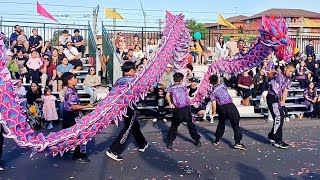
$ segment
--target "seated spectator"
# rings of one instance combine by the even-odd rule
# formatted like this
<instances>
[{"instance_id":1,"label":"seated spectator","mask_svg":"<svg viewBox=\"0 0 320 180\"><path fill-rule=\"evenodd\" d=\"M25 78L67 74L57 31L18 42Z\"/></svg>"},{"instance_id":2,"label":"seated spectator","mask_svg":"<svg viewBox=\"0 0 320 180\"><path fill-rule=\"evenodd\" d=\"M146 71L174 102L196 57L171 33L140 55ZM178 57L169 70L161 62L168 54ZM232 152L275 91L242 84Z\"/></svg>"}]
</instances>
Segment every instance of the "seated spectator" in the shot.
<instances>
[{"instance_id":1,"label":"seated spectator","mask_svg":"<svg viewBox=\"0 0 320 180\"><path fill-rule=\"evenodd\" d=\"M73 47L71 42L68 42L67 44L67 48L65 48L64 53L67 58L68 59L70 64L72 64L77 71L81 70L83 65L82 61L80 59L80 55L81 55L75 47Z\"/></svg>"},{"instance_id":2,"label":"seated spectator","mask_svg":"<svg viewBox=\"0 0 320 180\"><path fill-rule=\"evenodd\" d=\"M239 50L237 46L237 42L235 42L234 37L235 36L231 36L228 42L226 42L226 46L228 50L229 54L229 56L232 60L234 58L237 53L238 55Z\"/></svg>"},{"instance_id":3,"label":"seated spectator","mask_svg":"<svg viewBox=\"0 0 320 180\"><path fill-rule=\"evenodd\" d=\"M313 57L313 55L309 54L307 56L307 60L305 62L307 68L310 72L312 75L314 73L315 67L315 61Z\"/></svg>"},{"instance_id":4,"label":"seated spectator","mask_svg":"<svg viewBox=\"0 0 320 180\"><path fill-rule=\"evenodd\" d=\"M66 56L64 53L65 48L64 50L63 46L59 46L58 51L58 56L59 62L58 60L58 65L60 65L62 61Z\"/></svg>"},{"instance_id":5,"label":"seated spectator","mask_svg":"<svg viewBox=\"0 0 320 180\"><path fill-rule=\"evenodd\" d=\"M138 45L135 45L134 49L133 56L137 58L136 59L139 61L135 63L138 64L136 65L140 64L140 61L143 57L144 59L144 54L141 49Z\"/></svg>"},{"instance_id":6,"label":"seated spectator","mask_svg":"<svg viewBox=\"0 0 320 180\"><path fill-rule=\"evenodd\" d=\"M43 46L41 51L42 55L46 54L51 57L52 55L52 50L51 45L49 41L46 41L44 46Z\"/></svg>"},{"instance_id":7,"label":"seated spectator","mask_svg":"<svg viewBox=\"0 0 320 180\"><path fill-rule=\"evenodd\" d=\"M120 48L119 47L119 52L117 52L121 55L126 51L127 47L126 43L126 39L123 37L120 38L119 46Z\"/></svg>"},{"instance_id":8,"label":"seated spectator","mask_svg":"<svg viewBox=\"0 0 320 180\"><path fill-rule=\"evenodd\" d=\"M307 77L310 72L309 71L305 65L305 61L302 61L297 65L296 70L296 78L298 79L300 86L301 89L304 89L308 87L308 79Z\"/></svg>"},{"instance_id":9,"label":"seated spectator","mask_svg":"<svg viewBox=\"0 0 320 180\"><path fill-rule=\"evenodd\" d=\"M253 79L254 85L254 91L256 91L252 93L254 93L253 97L256 97L256 95L261 95L262 93L266 88L268 81L267 82L267 77L265 73L265 71L266 70L262 69L259 71L260 72L256 74Z\"/></svg>"},{"instance_id":10,"label":"seated spectator","mask_svg":"<svg viewBox=\"0 0 320 180\"><path fill-rule=\"evenodd\" d=\"M67 44L68 42L72 42L71 36L68 34L68 30L64 30L63 29L62 34L59 38L59 46L63 46L63 48L67 48Z\"/></svg>"},{"instance_id":11,"label":"seated spectator","mask_svg":"<svg viewBox=\"0 0 320 180\"><path fill-rule=\"evenodd\" d=\"M21 78L21 76L25 75L28 71L26 67L26 63L28 60L28 58L24 56L22 50L19 50L16 56L15 55L15 60L16 58L18 66L19 70L18 73L19 77L17 78Z\"/></svg>"},{"instance_id":12,"label":"seated spectator","mask_svg":"<svg viewBox=\"0 0 320 180\"><path fill-rule=\"evenodd\" d=\"M193 69L193 66L191 64L187 64L186 67L187 67L187 71L186 78L189 79L193 77L193 71L192 73Z\"/></svg>"},{"instance_id":13,"label":"seated spectator","mask_svg":"<svg viewBox=\"0 0 320 180\"><path fill-rule=\"evenodd\" d=\"M114 43L115 43L116 51L118 54L122 55L123 51L121 51L121 44L120 44L123 38L124 38L121 32L119 32L118 31L117 36Z\"/></svg>"},{"instance_id":14,"label":"seated spectator","mask_svg":"<svg viewBox=\"0 0 320 180\"><path fill-rule=\"evenodd\" d=\"M79 53L81 53L80 57L83 57L85 52L84 40L82 36L78 33L80 33L80 30L79 29L75 29L74 32L75 36L72 37L71 40L74 45L77 49Z\"/></svg>"},{"instance_id":15,"label":"seated spectator","mask_svg":"<svg viewBox=\"0 0 320 180\"><path fill-rule=\"evenodd\" d=\"M29 49L30 45L29 47L29 41L26 35L25 34L24 30L22 29L21 28L20 35L21 35L25 37L24 40L24 45L26 49Z\"/></svg>"},{"instance_id":16,"label":"seated spectator","mask_svg":"<svg viewBox=\"0 0 320 180\"><path fill-rule=\"evenodd\" d=\"M16 89L15 87L14 92L18 95L19 99L23 99L26 98L26 90L24 86L22 84L22 80L20 79L18 79L18 81L16 85ZM21 101L21 106L25 108L27 108L26 104L27 106L27 104L24 100L22 103Z\"/></svg>"},{"instance_id":17,"label":"seated spectator","mask_svg":"<svg viewBox=\"0 0 320 180\"><path fill-rule=\"evenodd\" d=\"M36 49L31 49L31 54L29 58L29 59L26 64L29 69L29 72L32 78L32 82L40 83L40 68L43 64L43 62L39 57L39 55Z\"/></svg>"},{"instance_id":18,"label":"seated spectator","mask_svg":"<svg viewBox=\"0 0 320 180\"><path fill-rule=\"evenodd\" d=\"M241 104L245 106L249 106L250 104L250 97L252 97L252 89L254 88L253 81L252 77L248 74L250 72L246 71L241 75L239 76L238 81L238 85L239 89L242 94L242 99Z\"/></svg>"},{"instance_id":19,"label":"seated spectator","mask_svg":"<svg viewBox=\"0 0 320 180\"><path fill-rule=\"evenodd\" d=\"M83 85L84 87L84 91L88 93L90 96L90 104L92 104L96 102L97 100L97 96L95 92L95 88L100 85L99 78L96 74L96 71L94 67L90 67L89 71L84 80Z\"/></svg>"},{"instance_id":20,"label":"seated spectator","mask_svg":"<svg viewBox=\"0 0 320 180\"><path fill-rule=\"evenodd\" d=\"M65 72L69 72L73 73L73 70L74 66L70 64L67 58L65 57L62 62L63 63L57 66L58 83L58 91L61 91L62 89L63 81L62 83L61 77Z\"/></svg>"},{"instance_id":21,"label":"seated spectator","mask_svg":"<svg viewBox=\"0 0 320 180\"><path fill-rule=\"evenodd\" d=\"M57 76L57 72L56 67L52 62L49 56L45 54L43 57L44 64L40 67L40 70L42 74L41 77L41 83L43 88L47 86L49 86L53 92L57 92L57 79L56 81Z\"/></svg>"},{"instance_id":22,"label":"seated spectator","mask_svg":"<svg viewBox=\"0 0 320 180\"><path fill-rule=\"evenodd\" d=\"M133 44L132 42L131 48L135 49L135 46L138 45L140 47L142 47L142 44L139 38L138 34L135 34L133 40Z\"/></svg>"},{"instance_id":23,"label":"seated spectator","mask_svg":"<svg viewBox=\"0 0 320 180\"><path fill-rule=\"evenodd\" d=\"M309 88L307 88L304 92L305 103L307 107L307 108L311 114L310 113L310 117L315 118L316 116L320 117L319 106L318 108L319 104L318 99L319 98L317 94L317 90L316 90L314 82L310 82L309 84Z\"/></svg>"},{"instance_id":24,"label":"seated spectator","mask_svg":"<svg viewBox=\"0 0 320 180\"><path fill-rule=\"evenodd\" d=\"M17 38L17 43L11 48L11 52L14 52L12 53L17 54L17 52L21 50L24 56L27 57L28 57L28 50L26 46L25 39L25 37L21 35L20 34Z\"/></svg>"},{"instance_id":25,"label":"seated spectator","mask_svg":"<svg viewBox=\"0 0 320 180\"><path fill-rule=\"evenodd\" d=\"M162 83L162 88L166 90L167 89L172 85L174 84L173 78L173 74L171 68L172 67L171 64L168 64L166 70L163 74L160 80L161 85Z\"/></svg>"},{"instance_id":26,"label":"seated spectator","mask_svg":"<svg viewBox=\"0 0 320 180\"><path fill-rule=\"evenodd\" d=\"M129 49L128 52L128 60L129 60L136 63L138 60L136 56L134 56L134 50L133 49Z\"/></svg>"},{"instance_id":27,"label":"seated spectator","mask_svg":"<svg viewBox=\"0 0 320 180\"><path fill-rule=\"evenodd\" d=\"M224 39L221 35L219 39L216 43L216 48L218 52L217 52L219 56L219 59L223 59L227 57L228 56L228 52L226 44L224 41Z\"/></svg>"},{"instance_id":28,"label":"seated spectator","mask_svg":"<svg viewBox=\"0 0 320 180\"><path fill-rule=\"evenodd\" d=\"M153 38L151 38L150 41L149 41L147 46L146 47L146 52L150 52L148 51L152 50L152 52L156 51L157 47L158 47L155 42L155 39Z\"/></svg>"},{"instance_id":29,"label":"seated spectator","mask_svg":"<svg viewBox=\"0 0 320 180\"><path fill-rule=\"evenodd\" d=\"M15 30L10 36L10 46L12 47L16 45L17 43L17 39L20 34L21 29L22 28L18 25L15 26Z\"/></svg>"},{"instance_id":30,"label":"seated spectator","mask_svg":"<svg viewBox=\"0 0 320 180\"><path fill-rule=\"evenodd\" d=\"M313 76L313 81L316 83L314 84L318 84L318 89L320 86L320 70L319 65L317 62L315 65L315 70Z\"/></svg>"},{"instance_id":31,"label":"seated spectator","mask_svg":"<svg viewBox=\"0 0 320 180\"><path fill-rule=\"evenodd\" d=\"M31 36L30 36L29 40L29 44L31 48L34 48L40 55L41 53L42 47L43 45L43 41L42 37L38 35L38 31L37 29L33 29L32 31L33 35Z\"/></svg>"},{"instance_id":32,"label":"seated spectator","mask_svg":"<svg viewBox=\"0 0 320 180\"><path fill-rule=\"evenodd\" d=\"M56 66L57 66L61 64L63 58L61 59L59 59L58 49L54 48L52 50L52 57L51 55L52 63Z\"/></svg>"}]
</instances>

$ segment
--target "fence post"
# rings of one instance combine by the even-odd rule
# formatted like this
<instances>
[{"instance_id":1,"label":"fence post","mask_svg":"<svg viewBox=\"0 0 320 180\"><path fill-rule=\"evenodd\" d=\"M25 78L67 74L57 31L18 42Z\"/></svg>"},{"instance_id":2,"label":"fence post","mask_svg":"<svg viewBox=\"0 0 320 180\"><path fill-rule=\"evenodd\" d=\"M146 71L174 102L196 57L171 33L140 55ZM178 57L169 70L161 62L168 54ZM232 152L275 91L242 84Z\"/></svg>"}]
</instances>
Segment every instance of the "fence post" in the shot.
<instances>
[{"instance_id":1,"label":"fence post","mask_svg":"<svg viewBox=\"0 0 320 180\"><path fill-rule=\"evenodd\" d=\"M142 41L142 48L141 46L143 52L144 50L144 27L142 27L142 33L141 37Z\"/></svg>"},{"instance_id":2,"label":"fence post","mask_svg":"<svg viewBox=\"0 0 320 180\"><path fill-rule=\"evenodd\" d=\"M45 34L46 30L46 24L44 22L43 27L43 32L44 30L43 35L43 42L45 45L46 37L46 32Z\"/></svg>"}]
</instances>

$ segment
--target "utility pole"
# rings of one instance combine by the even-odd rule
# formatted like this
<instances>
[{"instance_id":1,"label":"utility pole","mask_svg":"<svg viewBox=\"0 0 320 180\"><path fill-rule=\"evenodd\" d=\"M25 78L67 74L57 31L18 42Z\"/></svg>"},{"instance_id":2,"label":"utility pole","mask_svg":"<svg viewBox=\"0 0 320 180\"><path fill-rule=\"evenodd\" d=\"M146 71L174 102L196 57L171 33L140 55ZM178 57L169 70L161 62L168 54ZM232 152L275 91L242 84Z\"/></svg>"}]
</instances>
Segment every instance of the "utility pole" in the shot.
<instances>
[{"instance_id":1,"label":"utility pole","mask_svg":"<svg viewBox=\"0 0 320 180\"><path fill-rule=\"evenodd\" d=\"M93 30L95 35L97 35L98 32L97 27L97 22L99 10L99 4L97 7L93 9Z\"/></svg>"},{"instance_id":2,"label":"utility pole","mask_svg":"<svg viewBox=\"0 0 320 180\"><path fill-rule=\"evenodd\" d=\"M159 19L159 30L161 33L162 29L162 23L163 23L160 17Z\"/></svg>"},{"instance_id":3,"label":"utility pole","mask_svg":"<svg viewBox=\"0 0 320 180\"><path fill-rule=\"evenodd\" d=\"M140 1L140 3L143 14L144 18L144 26L146 29L146 14L143 8L143 6L141 0Z\"/></svg>"}]
</instances>

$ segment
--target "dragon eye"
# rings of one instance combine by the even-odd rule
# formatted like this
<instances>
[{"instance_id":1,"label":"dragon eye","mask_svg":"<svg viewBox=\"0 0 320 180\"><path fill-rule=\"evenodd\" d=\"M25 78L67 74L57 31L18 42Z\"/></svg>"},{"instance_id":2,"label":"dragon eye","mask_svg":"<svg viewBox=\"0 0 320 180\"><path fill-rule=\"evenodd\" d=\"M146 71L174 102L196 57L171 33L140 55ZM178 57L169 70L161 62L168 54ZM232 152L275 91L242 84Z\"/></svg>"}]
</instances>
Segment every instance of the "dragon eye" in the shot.
<instances>
[{"instance_id":1,"label":"dragon eye","mask_svg":"<svg viewBox=\"0 0 320 180\"><path fill-rule=\"evenodd\" d=\"M276 37L272 37L271 40L274 41L277 39Z\"/></svg>"}]
</instances>

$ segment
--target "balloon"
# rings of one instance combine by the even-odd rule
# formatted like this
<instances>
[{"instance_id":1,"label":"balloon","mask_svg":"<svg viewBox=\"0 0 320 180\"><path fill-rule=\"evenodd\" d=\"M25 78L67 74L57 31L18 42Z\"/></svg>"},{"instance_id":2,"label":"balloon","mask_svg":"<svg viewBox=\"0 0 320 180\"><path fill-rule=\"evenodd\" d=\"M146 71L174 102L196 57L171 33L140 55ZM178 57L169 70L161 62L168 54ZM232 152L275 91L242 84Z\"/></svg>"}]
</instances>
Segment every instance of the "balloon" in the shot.
<instances>
[{"instance_id":1,"label":"balloon","mask_svg":"<svg viewBox=\"0 0 320 180\"><path fill-rule=\"evenodd\" d=\"M200 32L196 32L194 33L194 37L196 40L200 40L201 38L201 33Z\"/></svg>"}]
</instances>

